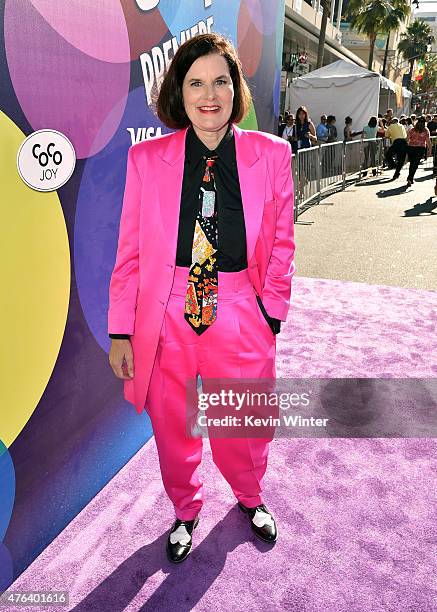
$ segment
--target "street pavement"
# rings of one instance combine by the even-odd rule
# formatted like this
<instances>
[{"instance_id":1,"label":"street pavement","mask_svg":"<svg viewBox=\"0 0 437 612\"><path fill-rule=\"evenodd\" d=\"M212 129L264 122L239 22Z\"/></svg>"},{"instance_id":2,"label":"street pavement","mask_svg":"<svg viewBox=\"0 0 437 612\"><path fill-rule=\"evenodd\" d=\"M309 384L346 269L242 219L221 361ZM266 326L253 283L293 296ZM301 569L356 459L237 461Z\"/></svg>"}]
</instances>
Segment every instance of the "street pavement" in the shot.
<instances>
[{"instance_id":1,"label":"street pavement","mask_svg":"<svg viewBox=\"0 0 437 612\"><path fill-rule=\"evenodd\" d=\"M408 165L402 170L399 180L392 181L393 171L386 170L376 177L370 176L342 191L329 195L299 215L295 228L296 250L296 276L354 281L366 283L432 290L437 290L437 198L434 194L434 181L429 159L427 164L422 163L416 173L415 181L410 188L406 184Z\"/></svg>"}]
</instances>

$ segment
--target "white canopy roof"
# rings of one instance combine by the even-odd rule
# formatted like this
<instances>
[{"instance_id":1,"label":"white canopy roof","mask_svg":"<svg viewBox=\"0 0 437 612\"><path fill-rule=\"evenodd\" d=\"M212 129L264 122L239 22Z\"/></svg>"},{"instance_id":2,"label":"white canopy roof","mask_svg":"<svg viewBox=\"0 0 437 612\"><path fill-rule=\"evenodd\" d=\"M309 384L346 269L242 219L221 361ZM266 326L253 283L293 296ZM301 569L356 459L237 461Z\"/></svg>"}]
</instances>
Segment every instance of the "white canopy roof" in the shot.
<instances>
[{"instance_id":1,"label":"white canopy roof","mask_svg":"<svg viewBox=\"0 0 437 612\"><path fill-rule=\"evenodd\" d=\"M399 85L377 73L373 72L346 60L339 60L293 80L290 89L290 104L293 111L302 105L307 107L312 120L317 125L322 114L334 114L337 118L337 126L341 128L341 135L345 117L350 116L353 120L353 127L356 131L361 130L363 126L368 124L370 117L378 115L382 94L381 89L385 90L384 95L388 100L384 102L383 107L387 104L389 99L387 94L391 95L395 92L401 93Z\"/></svg>"},{"instance_id":2,"label":"white canopy roof","mask_svg":"<svg viewBox=\"0 0 437 612\"><path fill-rule=\"evenodd\" d=\"M312 87L316 88L321 87L339 87L349 85L359 79L379 79L381 87L396 92L396 83L379 74L368 70L351 62L341 59L298 78L293 83L293 87Z\"/></svg>"}]
</instances>

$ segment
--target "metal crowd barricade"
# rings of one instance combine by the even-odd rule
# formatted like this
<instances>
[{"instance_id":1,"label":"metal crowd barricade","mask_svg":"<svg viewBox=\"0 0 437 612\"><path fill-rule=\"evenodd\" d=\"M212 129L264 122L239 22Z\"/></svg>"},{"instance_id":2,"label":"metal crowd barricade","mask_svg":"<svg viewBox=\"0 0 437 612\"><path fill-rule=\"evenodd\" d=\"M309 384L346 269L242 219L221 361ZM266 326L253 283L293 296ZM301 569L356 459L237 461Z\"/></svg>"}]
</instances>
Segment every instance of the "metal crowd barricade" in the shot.
<instances>
[{"instance_id":1,"label":"metal crowd barricade","mask_svg":"<svg viewBox=\"0 0 437 612\"><path fill-rule=\"evenodd\" d=\"M383 139L377 137L376 142L376 172L382 174L382 169L384 165L385 160L384 155L385 153L383 143Z\"/></svg>"},{"instance_id":2,"label":"metal crowd barricade","mask_svg":"<svg viewBox=\"0 0 437 612\"><path fill-rule=\"evenodd\" d=\"M385 160L385 155L392 143L390 138L383 137L385 138L381 138L383 146L383 157Z\"/></svg>"},{"instance_id":3,"label":"metal crowd barricade","mask_svg":"<svg viewBox=\"0 0 437 612\"><path fill-rule=\"evenodd\" d=\"M354 140L350 141L344 142L344 156L343 179L350 175L353 175L361 171L362 145L361 140Z\"/></svg>"},{"instance_id":4,"label":"metal crowd barricade","mask_svg":"<svg viewBox=\"0 0 437 612\"><path fill-rule=\"evenodd\" d=\"M384 144L381 138L377 139L363 139L362 144L363 148L362 153L362 157L361 170L367 173L370 169L378 171L378 168L382 167L384 160Z\"/></svg>"},{"instance_id":5,"label":"metal crowd barricade","mask_svg":"<svg viewBox=\"0 0 437 612\"><path fill-rule=\"evenodd\" d=\"M341 142L337 142L322 144L320 146L320 173L321 177L320 182L320 192L322 193L343 179L343 143Z\"/></svg>"},{"instance_id":6,"label":"metal crowd barricade","mask_svg":"<svg viewBox=\"0 0 437 612\"><path fill-rule=\"evenodd\" d=\"M313 147L299 150L294 158L296 167L295 170L295 192L300 203L304 203L313 199L317 194L319 190L319 147Z\"/></svg>"},{"instance_id":7,"label":"metal crowd barricade","mask_svg":"<svg viewBox=\"0 0 437 612\"><path fill-rule=\"evenodd\" d=\"M427 158L424 165L424 169L430 170L434 170L434 171L437 175L437 136L431 136L432 152L432 156Z\"/></svg>"},{"instance_id":8,"label":"metal crowd barricade","mask_svg":"<svg viewBox=\"0 0 437 612\"><path fill-rule=\"evenodd\" d=\"M300 149L292 157L292 168L295 190L295 199L294 216L295 222L303 206L315 200L319 202L323 193L337 187L344 189L348 180L355 176L360 181L362 173L372 169L381 172L384 160L385 145L384 139L376 138L344 142L324 143L305 149Z\"/></svg>"}]
</instances>

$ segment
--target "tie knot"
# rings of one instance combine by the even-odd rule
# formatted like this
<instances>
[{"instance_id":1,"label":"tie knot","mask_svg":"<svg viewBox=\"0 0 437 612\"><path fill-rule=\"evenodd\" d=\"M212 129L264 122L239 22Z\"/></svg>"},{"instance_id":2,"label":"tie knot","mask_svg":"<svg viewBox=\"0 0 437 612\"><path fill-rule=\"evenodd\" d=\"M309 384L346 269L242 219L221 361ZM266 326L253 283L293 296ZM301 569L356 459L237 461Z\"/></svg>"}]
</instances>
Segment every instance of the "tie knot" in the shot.
<instances>
[{"instance_id":1,"label":"tie knot","mask_svg":"<svg viewBox=\"0 0 437 612\"><path fill-rule=\"evenodd\" d=\"M210 157L206 158L206 164L208 167L212 167L214 165L217 158L217 156L213 156L215 157Z\"/></svg>"}]
</instances>

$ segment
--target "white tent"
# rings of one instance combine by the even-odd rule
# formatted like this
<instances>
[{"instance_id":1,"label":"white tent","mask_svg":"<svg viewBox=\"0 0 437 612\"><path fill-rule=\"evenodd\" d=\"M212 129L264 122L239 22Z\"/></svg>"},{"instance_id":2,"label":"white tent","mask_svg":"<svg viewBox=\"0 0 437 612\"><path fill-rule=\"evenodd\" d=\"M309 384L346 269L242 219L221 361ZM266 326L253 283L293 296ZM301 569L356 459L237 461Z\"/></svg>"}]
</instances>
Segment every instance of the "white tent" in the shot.
<instances>
[{"instance_id":1,"label":"white tent","mask_svg":"<svg viewBox=\"0 0 437 612\"><path fill-rule=\"evenodd\" d=\"M335 115L340 140L341 139L345 116L352 116L354 129L359 132L372 115L378 116L379 108L381 88L388 90L392 96L392 107L396 108L396 84L381 75L344 60L339 60L309 73L294 80L290 87L290 94L291 110L294 114L299 106L303 105L307 107L311 118L315 125L319 124L321 114Z\"/></svg>"}]
</instances>

